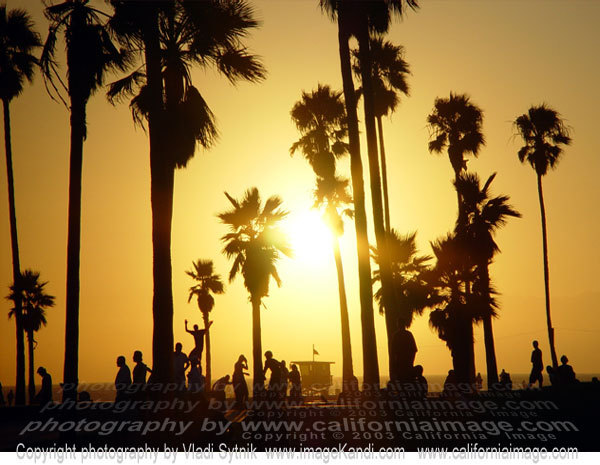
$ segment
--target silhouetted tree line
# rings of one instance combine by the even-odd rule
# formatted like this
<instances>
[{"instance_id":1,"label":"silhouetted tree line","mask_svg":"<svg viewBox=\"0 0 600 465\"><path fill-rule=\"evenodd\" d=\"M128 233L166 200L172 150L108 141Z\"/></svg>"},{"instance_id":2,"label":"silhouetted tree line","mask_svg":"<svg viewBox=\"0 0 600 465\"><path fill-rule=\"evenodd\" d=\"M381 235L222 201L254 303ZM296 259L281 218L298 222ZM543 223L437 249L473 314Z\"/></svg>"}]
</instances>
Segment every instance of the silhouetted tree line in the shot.
<instances>
[{"instance_id":1,"label":"silhouetted tree line","mask_svg":"<svg viewBox=\"0 0 600 465\"><path fill-rule=\"evenodd\" d=\"M403 234L393 229L382 119L398 109L400 94L409 95L408 76L410 72L403 48L384 39L394 18L418 9L417 0L320 0L320 7L337 25L342 92L320 84L313 92L303 92L290 115L300 134L289 153L301 152L315 173L314 205L331 228L340 304L344 386L354 381L345 280L339 241L344 232L344 217L354 221L357 244L364 383L376 388L380 379L374 321L374 298L385 317L390 379L404 376L393 363L398 348L393 342L397 333L410 327L414 317L429 309L429 323L450 349L457 381L473 383L475 379L473 324L483 323L489 386L498 381L492 322L499 310L489 268L499 250L494 234L511 217L520 217L505 195L492 196L491 187L495 173L482 182L478 175L467 170L467 156L478 156L485 143L482 127L483 113L466 94L450 93L449 98L437 98L427 121L430 132L429 152L447 154L453 169L458 211L454 230L431 243L433 255L421 255L416 246L416 233ZM208 150L219 137L214 115L192 79L192 67L212 67L231 82L263 80L267 73L259 58L247 50L243 41L259 24L247 0L91 1L71 0L46 6L45 14L51 25L43 43L26 11L0 9L0 94L3 104L13 276L10 298L14 303L17 340L16 404L25 404L24 333L28 336L30 359L30 396L32 392L34 334L45 322L44 309L54 304L54 297L47 295L37 273L20 269L12 159L9 105L39 68L50 96L65 105L71 118L64 374L64 399L76 399L78 378L79 305L79 272L83 151L86 134L86 105L94 93L105 85L108 73L126 73L108 86L107 97L112 104L129 101L134 123L145 128L149 141L151 188L153 267L153 382L173 380L173 315L171 237L175 169L185 167L199 145ZM241 273L251 301L255 393L263 387L260 309L272 277L279 286L278 259L293 254L280 224L287 214L279 197L273 195L264 202L255 186L238 199L226 193L231 208L217 216L230 230L222 237L224 254L232 261L229 282ZM529 163L536 172L541 212L547 323L553 366L558 367L550 309L546 216L541 178L556 165L571 137L559 114L545 104L532 107L514 122L525 143L518 153L519 161ZM214 298L225 289L210 260L197 260L189 274L197 283L188 296L196 299L206 327ZM359 129L359 100L362 105L375 246L368 243L368 220ZM350 159L350 180L339 176L335 166L346 154ZM60 68L55 49L62 38L66 48L66 67ZM207 376L210 384L210 339L207 331ZM358 48L351 51L350 40L355 38Z\"/></svg>"}]
</instances>

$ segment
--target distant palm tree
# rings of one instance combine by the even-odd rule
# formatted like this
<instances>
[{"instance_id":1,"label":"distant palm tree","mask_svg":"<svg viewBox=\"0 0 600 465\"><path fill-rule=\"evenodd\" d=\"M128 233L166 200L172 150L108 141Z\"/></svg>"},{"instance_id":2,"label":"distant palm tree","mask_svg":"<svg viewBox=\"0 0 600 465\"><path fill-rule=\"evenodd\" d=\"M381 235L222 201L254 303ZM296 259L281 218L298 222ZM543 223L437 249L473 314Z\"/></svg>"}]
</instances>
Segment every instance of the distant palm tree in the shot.
<instances>
[{"instance_id":1,"label":"distant palm tree","mask_svg":"<svg viewBox=\"0 0 600 465\"><path fill-rule=\"evenodd\" d=\"M379 138L379 152L380 156L385 222L386 229L389 233L391 228L387 174L387 167L383 131L382 118L394 112L399 102L398 92L408 96L409 90L407 77L410 72L409 65L404 59L404 50L403 46L397 46L388 41L384 41L381 37L371 38L370 49L372 61L372 71L374 99L374 111L377 124L377 130ZM361 73L359 55L359 51L354 51L355 62L353 67L356 75L360 77Z\"/></svg>"},{"instance_id":2,"label":"distant palm tree","mask_svg":"<svg viewBox=\"0 0 600 465\"><path fill-rule=\"evenodd\" d=\"M401 235L393 229L388 234L387 242L392 268L393 283L397 304L396 318L401 321L400 326L407 329L411 326L415 314L421 315L425 309L443 302L435 288L429 281L430 268L427 262L433 257L418 255L416 243L416 233ZM397 379L411 375L408 373L397 373L392 359L389 360L390 379ZM375 294L375 298L379 305L380 314L385 315L385 307L383 303L383 293L380 285ZM381 283L380 272L378 268L374 273L373 281ZM375 262L379 263L379 255L377 249L373 247L373 258ZM394 333L388 333L388 339L393 340Z\"/></svg>"},{"instance_id":3,"label":"distant palm tree","mask_svg":"<svg viewBox=\"0 0 600 465\"><path fill-rule=\"evenodd\" d=\"M0 97L3 103L5 146L9 208L13 273L13 281L18 283L20 276L20 262L19 255L12 155L10 112L10 103L12 99L19 96L23 90L25 80L32 82L35 67L38 63L37 58L32 55L36 48L41 46L40 36L33 30L34 25L29 15L26 11L19 9L7 11L6 5L0 5ZM16 296L15 311L17 352L16 387L16 405L25 405L25 370L24 339L22 317L22 304L20 300L20 296Z\"/></svg>"},{"instance_id":4,"label":"distant palm tree","mask_svg":"<svg viewBox=\"0 0 600 465\"><path fill-rule=\"evenodd\" d=\"M324 218L332 233L332 243L338 279L342 335L343 381L344 390L352 385L354 377L345 281L339 242L339 238L343 235L343 223L342 214L351 212L346 206L353 201L348 189L348 180L336 177L336 158L348 154L348 145L344 140L347 132L345 107L340 92L334 92L327 86L319 85L316 91L309 93L303 92L300 101L296 102L291 111L292 120L301 134L301 138L291 146L290 151L292 155L299 149L313 169L316 176L315 207L324 210Z\"/></svg>"},{"instance_id":5,"label":"distant palm tree","mask_svg":"<svg viewBox=\"0 0 600 465\"><path fill-rule=\"evenodd\" d=\"M70 112L70 124L71 128L68 223L66 314L64 377L65 388L62 393L64 398L76 399L77 394L78 372L79 313L79 282L81 225L81 195L83 152L83 146L86 135L86 106L93 93L102 86L107 72L124 66L124 57L112 42L106 28L107 14L89 5L89 0L69 0L59 4L48 6L45 10L45 14L50 23L49 31L44 46L40 62L47 88L51 97L62 102ZM67 66L66 78L61 77L56 60L56 43L61 30L64 34Z\"/></svg>"},{"instance_id":6,"label":"distant palm tree","mask_svg":"<svg viewBox=\"0 0 600 465\"><path fill-rule=\"evenodd\" d=\"M466 291L465 282L473 282L476 276L468 252L468 246L462 238L453 233L431 244L436 260L436 264L427 280L434 285L441 299L441 306L430 312L430 326L435 329L441 339L445 341L452 354L453 366L459 383L471 383L474 354L473 323L482 319L482 306L473 295Z\"/></svg>"},{"instance_id":7,"label":"distant palm tree","mask_svg":"<svg viewBox=\"0 0 600 465\"><path fill-rule=\"evenodd\" d=\"M470 97L465 94L456 94L451 92L449 98L436 98L433 111L427 118L432 140L429 143L429 151L438 154L447 149L450 162L455 174L455 182L457 181L460 173L466 169L467 161L465 157L468 153L477 157L481 148L486 143L482 131L483 114L481 109L471 102ZM459 218L462 211L460 194L457 190Z\"/></svg>"},{"instance_id":8,"label":"distant palm tree","mask_svg":"<svg viewBox=\"0 0 600 465\"><path fill-rule=\"evenodd\" d=\"M34 333L38 331L47 324L45 312L46 309L54 306L55 297L45 293L44 288L48 282L39 282L40 273L29 270L25 270L22 274L18 286L14 283L10 287L10 293L6 298L14 302L21 301L23 306L23 324L28 340L29 364L29 402L33 403L35 395L34 364L34 344L36 344L34 337ZM16 307L9 312L9 318L16 315Z\"/></svg>"},{"instance_id":9,"label":"distant palm tree","mask_svg":"<svg viewBox=\"0 0 600 465\"><path fill-rule=\"evenodd\" d=\"M357 98L352 77L351 56L350 52L349 41L356 33L361 14L358 2L352 2L344 0L320 0L321 9L329 15L331 19L337 21L338 31L338 44L345 105L347 118L351 176L354 208L354 219L357 242L357 251L361 313L362 344L363 354L363 377L365 385L376 386L380 383L373 306L373 296L366 210L363 170L360 147L360 139L357 110Z\"/></svg>"},{"instance_id":10,"label":"distant palm tree","mask_svg":"<svg viewBox=\"0 0 600 465\"><path fill-rule=\"evenodd\" d=\"M213 67L233 83L242 80L257 82L264 78L265 70L258 58L249 53L241 41L258 25L252 8L244 0L209 0L200 2L187 0L161 2L110 0L116 11L111 25L132 53L139 52L142 64L129 75L111 84L108 93L109 100L115 102L127 97L132 97L130 105L136 123L147 121L150 143L154 294L153 299L153 319L154 323L153 356L156 380L168 380L172 377L171 354L173 343L173 312L171 250L171 233L175 169L185 167L194 154L197 143L206 148L211 147L218 135L212 112L191 79L193 66Z\"/></svg>"},{"instance_id":11,"label":"distant palm tree","mask_svg":"<svg viewBox=\"0 0 600 465\"><path fill-rule=\"evenodd\" d=\"M212 385L211 382L211 352L209 324L209 314L214 307L214 298L212 294L221 294L225 291L220 275L214 274L214 266L212 260L199 260L193 263L194 269L185 273L199 283L189 288L189 292L188 303L195 297L197 301L198 307L202 314L206 331L205 335L206 339L206 384L208 391Z\"/></svg>"},{"instance_id":12,"label":"distant palm tree","mask_svg":"<svg viewBox=\"0 0 600 465\"><path fill-rule=\"evenodd\" d=\"M343 266L339 240L344 235L344 227L343 216L353 217L353 213L349 206L353 200L348 188L349 180L338 177L330 177L328 178L318 178L315 193L315 207L323 210L323 218L328 226L332 233L332 245L338 280L338 289L340 305L341 330L342 334L343 386L343 391L355 389L349 318Z\"/></svg>"},{"instance_id":13,"label":"distant palm tree","mask_svg":"<svg viewBox=\"0 0 600 465\"><path fill-rule=\"evenodd\" d=\"M519 160L523 163L527 162L536 170L538 193L540 206L542 227L543 255L546 313L550 348L553 366L557 368L558 364L555 347L554 330L552 326L550 309L549 274L546 217L542 185L542 177L547 174L548 168L554 169L557 165L563 152L563 146L570 145L572 140L569 135L569 130L565 125L559 113L546 105L542 104L538 106L532 106L527 113L518 117L514 123L518 132L522 137L525 143L518 153Z\"/></svg>"},{"instance_id":14,"label":"distant palm tree","mask_svg":"<svg viewBox=\"0 0 600 465\"><path fill-rule=\"evenodd\" d=\"M241 200L237 200L225 193L233 208L218 215L221 221L230 227L230 232L220 239L225 243L223 252L228 259L233 259L233 264L229 274L230 283L240 272L244 279L244 285L249 293L252 306L253 375L255 396L260 394L264 387L264 379L262 363L262 353L260 307L263 298L268 296L271 276L280 287L281 282L276 265L282 254L289 257L293 255L287 237L280 228L280 222L289 214L281 209L282 201L278 196L272 196L262 203L258 189L254 187L247 190Z\"/></svg>"},{"instance_id":15,"label":"distant palm tree","mask_svg":"<svg viewBox=\"0 0 600 465\"><path fill-rule=\"evenodd\" d=\"M491 184L497 174L492 174L482 187L478 176L473 173L464 173L460 175L454 187L460 192L465 212L465 223L457 223L456 228L457 234L467 241L469 253L477 268L477 278L473 287L474 294L478 295L483 306L482 310L486 356L488 387L494 386L498 381L498 374L492 326L492 319L495 315L495 301L492 295L494 293L490 283L489 266L492 262L494 255L500 251L498 246L494 240L494 234L499 228L505 225L508 217L521 217L521 214L510 205L508 196L491 197L489 192Z\"/></svg>"}]
</instances>

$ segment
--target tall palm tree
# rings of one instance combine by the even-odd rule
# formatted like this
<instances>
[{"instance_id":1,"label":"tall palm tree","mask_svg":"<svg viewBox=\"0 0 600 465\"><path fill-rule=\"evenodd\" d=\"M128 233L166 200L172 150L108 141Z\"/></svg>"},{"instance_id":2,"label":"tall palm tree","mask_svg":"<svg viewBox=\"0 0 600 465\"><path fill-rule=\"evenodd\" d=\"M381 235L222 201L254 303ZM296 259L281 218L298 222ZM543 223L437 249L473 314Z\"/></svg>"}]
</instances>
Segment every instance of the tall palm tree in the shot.
<instances>
[{"instance_id":1,"label":"tall palm tree","mask_svg":"<svg viewBox=\"0 0 600 465\"><path fill-rule=\"evenodd\" d=\"M392 344L392 337L398 328L397 307L396 297L394 293L390 259L387 250L387 238L384 217L376 128L372 57L370 47L372 34L385 34L389 29L394 14L400 16L404 14L407 8L415 9L419 7L415 0L375 0L367 2L358 2L360 14L357 25L356 36L359 45L358 56L360 63L364 110L364 118L367 146L373 219L376 242L379 253L379 268L381 280L383 305L385 309L386 329L388 340L388 352L391 370L391 362L394 358Z\"/></svg>"},{"instance_id":2,"label":"tall palm tree","mask_svg":"<svg viewBox=\"0 0 600 465\"><path fill-rule=\"evenodd\" d=\"M106 28L107 14L89 5L89 0L69 0L59 4L48 6L45 10L45 14L50 23L49 30L40 60L47 89L53 99L60 100L70 112L70 124L71 128L68 223L66 311L64 382L63 397L75 399L77 394L78 374L79 309L79 283L81 224L81 196L83 153L83 146L86 135L86 107L89 100L96 90L102 86L107 72L124 67L124 57L112 42ZM56 60L56 45L60 31L64 33L67 67L66 77L61 77Z\"/></svg>"},{"instance_id":3,"label":"tall palm tree","mask_svg":"<svg viewBox=\"0 0 600 465\"><path fill-rule=\"evenodd\" d=\"M572 140L566 127L559 113L543 103L538 106L533 106L524 114L518 117L514 123L518 132L522 137L525 143L518 153L519 160L523 163L528 162L536 172L538 193L541 215L545 293L546 315L550 348L553 366L557 368L558 364L555 347L554 330L552 326L550 308L549 275L546 216L542 185L542 177L547 174L549 168L554 169L557 165L563 152L563 146L570 145Z\"/></svg>"},{"instance_id":4,"label":"tall palm tree","mask_svg":"<svg viewBox=\"0 0 600 465\"><path fill-rule=\"evenodd\" d=\"M339 241L344 233L344 225L343 216L353 217L353 213L349 206L352 201L352 197L348 190L349 180L335 176L327 178L317 178L317 183L315 191L315 208L323 210L323 218L332 233L332 246L338 281L338 291L340 302L340 309L342 344L343 376L343 391L356 389L354 376L350 330L344 271Z\"/></svg>"},{"instance_id":5,"label":"tall palm tree","mask_svg":"<svg viewBox=\"0 0 600 465\"><path fill-rule=\"evenodd\" d=\"M45 310L54 306L55 301L55 297L46 293L44 288L48 282L39 282L40 273L28 269L23 272L17 285L14 282L10 287L10 293L6 298L15 302L15 307L9 313L9 318L16 315L16 301L22 302L23 316L23 325L24 329L27 334L29 359L29 371L28 369L29 383L28 387L29 393L29 402L33 403L35 395L34 364L34 344L37 344L34 338L34 333L38 331L47 324Z\"/></svg>"},{"instance_id":6,"label":"tall palm tree","mask_svg":"<svg viewBox=\"0 0 600 465\"><path fill-rule=\"evenodd\" d=\"M379 149L384 209L384 218L386 231L390 232L391 228L387 174L387 166L384 141L382 118L394 112L399 103L398 93L409 96L409 89L407 77L410 72L409 65L404 59L404 50L403 46L397 46L388 41L384 41L381 37L371 38L370 49L372 61L372 83L374 95L374 111L377 124L377 131L379 139ZM355 59L353 67L355 73L359 78L361 74L359 52L355 50L353 54Z\"/></svg>"},{"instance_id":7,"label":"tall palm tree","mask_svg":"<svg viewBox=\"0 0 600 465\"><path fill-rule=\"evenodd\" d=\"M196 144L208 149L218 136L212 112L191 80L191 70L194 65L207 67L211 65L232 82L242 80L257 82L264 78L265 70L258 58L248 53L242 42L250 30L258 26L252 8L243 0L209 0L201 2L186 0L160 2L111 0L116 12L111 25L132 51L140 50L141 65L129 75L111 85L108 95L110 101L132 96L131 104L134 120L140 124L147 120L150 143L150 156L154 285L153 312L154 325L153 348L154 373L157 380L168 380L172 377L171 354L173 342L173 312L171 254L171 232L175 168L184 168L195 152Z\"/></svg>"},{"instance_id":8,"label":"tall palm tree","mask_svg":"<svg viewBox=\"0 0 600 465\"><path fill-rule=\"evenodd\" d=\"M254 396L260 395L264 388L264 380L262 360L261 326L260 309L263 298L268 296L271 276L280 287L281 282L276 265L282 254L291 257L292 253L287 236L280 230L280 222L287 216L287 212L281 209L282 201L278 196L272 196L262 203L258 189L254 187L247 190L241 200L237 200L226 193L225 194L233 208L218 215L219 219L228 226L231 231L220 238L225 244L223 252L227 258L234 261L228 276L230 282L240 273L244 280L244 285L249 293L252 310L253 372Z\"/></svg>"},{"instance_id":9,"label":"tall palm tree","mask_svg":"<svg viewBox=\"0 0 600 465\"><path fill-rule=\"evenodd\" d=\"M32 82L35 68L39 61L31 54L42 44L39 35L33 30L34 24L26 11L19 9L7 11L6 5L0 5L0 95L3 105L5 145L11 242L13 277L15 283L19 281L20 273L20 265L17 228L12 155L10 112L10 103L12 99L19 96L23 91L25 81ZM25 405L25 370L24 339L22 317L22 304L20 300L20 296L16 296L15 311L17 349L16 389L16 405Z\"/></svg>"},{"instance_id":10,"label":"tall palm tree","mask_svg":"<svg viewBox=\"0 0 600 465\"><path fill-rule=\"evenodd\" d=\"M467 161L465 156L470 154L477 157L481 148L486 143L482 131L483 112L479 107L472 103L469 96L465 94L456 94L451 92L449 98L435 98L433 112L426 118L430 131L431 139L428 146L430 152L439 154L447 148L449 159L455 174L455 182L458 180L460 173L466 169ZM460 194L457 190L459 218L462 211Z\"/></svg>"},{"instance_id":11,"label":"tall palm tree","mask_svg":"<svg viewBox=\"0 0 600 465\"><path fill-rule=\"evenodd\" d=\"M347 118L351 176L353 197L355 230L357 241L357 251L361 313L362 344L363 354L363 379L366 386L379 386L379 372L373 306L373 297L365 199L363 168L361 157L357 107L357 98L352 77L351 55L349 44L350 39L355 36L361 14L358 3L345 0L320 0L321 9L329 15L331 19L337 21L338 31L338 44L345 106Z\"/></svg>"},{"instance_id":12,"label":"tall palm tree","mask_svg":"<svg viewBox=\"0 0 600 465\"><path fill-rule=\"evenodd\" d=\"M468 244L469 254L476 266L477 278L473 287L474 294L478 296L483 306L481 310L484 330L488 387L492 387L498 383L498 374L492 325L492 319L496 314L494 294L490 281L489 266L492 262L494 257L500 250L494 239L494 234L498 229L506 224L508 217L521 217L521 214L510 205L508 196L501 196L491 197L490 192L491 183L495 179L496 173L492 174L482 187L478 176L473 173L461 173L454 187L460 192L465 212L465 223L457 223L456 228L457 234L462 236Z\"/></svg>"},{"instance_id":13,"label":"tall palm tree","mask_svg":"<svg viewBox=\"0 0 600 465\"><path fill-rule=\"evenodd\" d=\"M340 92L334 92L327 86L319 85L316 91L309 93L303 92L301 99L293 107L291 113L292 120L301 134L301 138L290 147L290 154L300 149L316 174L315 207L323 210L323 216L332 233L332 245L338 280L338 291L339 295L342 338L343 380L344 390L352 385L354 377L345 280L339 243L339 239L343 234L342 210L348 212L347 206L352 200L348 190L348 180L336 177L336 157L348 154L348 145L344 141L347 132L345 107Z\"/></svg>"},{"instance_id":14,"label":"tall palm tree","mask_svg":"<svg viewBox=\"0 0 600 465\"><path fill-rule=\"evenodd\" d=\"M209 322L209 314L214 307L214 298L212 294L221 294L225 291L220 275L214 273L214 266L212 260L202 260L200 259L193 263L193 270L185 273L199 283L189 288L189 292L188 303L195 297L197 301L198 307L201 312L206 330L205 336L206 338L206 385L210 391L211 381L211 352Z\"/></svg>"}]
</instances>

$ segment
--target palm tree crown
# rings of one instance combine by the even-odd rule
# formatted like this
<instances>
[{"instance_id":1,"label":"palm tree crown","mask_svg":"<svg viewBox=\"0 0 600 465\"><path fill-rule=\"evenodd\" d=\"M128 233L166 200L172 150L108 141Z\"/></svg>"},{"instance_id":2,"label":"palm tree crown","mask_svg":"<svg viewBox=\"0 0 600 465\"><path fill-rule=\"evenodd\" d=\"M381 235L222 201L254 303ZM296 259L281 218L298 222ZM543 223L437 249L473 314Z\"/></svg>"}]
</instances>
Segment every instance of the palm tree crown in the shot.
<instances>
[{"instance_id":1,"label":"palm tree crown","mask_svg":"<svg viewBox=\"0 0 600 465\"><path fill-rule=\"evenodd\" d=\"M19 293L23 306L23 318L24 330L30 335L35 332L47 324L45 309L54 306L55 301L55 297L46 293L44 289L48 282L39 282L40 273L27 269L21 274L20 285L11 284L10 289L10 293L6 298L15 302ZM15 310L14 308L9 311L9 317L15 316Z\"/></svg>"},{"instance_id":2,"label":"palm tree crown","mask_svg":"<svg viewBox=\"0 0 600 465\"><path fill-rule=\"evenodd\" d=\"M482 131L483 114L481 109L471 102L470 97L465 94L455 94L451 92L449 98L436 98L433 112L428 116L427 120L431 133L432 139L429 143L429 151L433 153L441 153L446 147L453 168L456 174L466 169L466 161L463 156L469 153L476 157L481 147L486 144Z\"/></svg>"},{"instance_id":3,"label":"palm tree crown","mask_svg":"<svg viewBox=\"0 0 600 465\"><path fill-rule=\"evenodd\" d=\"M344 141L347 133L345 106L340 92L333 91L329 86L319 84L317 90L310 93L303 92L300 101L296 102L291 111L291 117L302 137L289 148L291 156L298 150L302 152L318 177L330 178L335 175L335 158L348 154L348 144Z\"/></svg>"},{"instance_id":4,"label":"palm tree crown","mask_svg":"<svg viewBox=\"0 0 600 465\"><path fill-rule=\"evenodd\" d=\"M370 48L372 63L372 85L374 96L374 105L375 117L379 117L386 116L394 112L399 102L398 92L408 96L409 94L409 88L407 77L410 73L410 68L408 63L404 59L404 47L395 45L388 41L384 41L381 37L371 38ZM358 50L354 50L353 53L355 59L353 67L354 71L357 76L361 75L359 56ZM363 91L360 88L358 92Z\"/></svg>"},{"instance_id":5,"label":"palm tree crown","mask_svg":"<svg viewBox=\"0 0 600 465\"><path fill-rule=\"evenodd\" d=\"M568 128L564 124L559 113L543 104L538 106L532 106L527 113L520 116L516 119L515 124L517 130L524 140L525 144L518 152L519 160L523 163L528 162L536 171L539 176L544 176L550 168L555 168L563 152L562 145L570 145L571 141Z\"/></svg>"},{"instance_id":6,"label":"palm tree crown","mask_svg":"<svg viewBox=\"0 0 600 465\"><path fill-rule=\"evenodd\" d=\"M200 259L193 263L193 269L185 273L199 283L189 288L188 304L192 298L196 297L199 308L204 313L210 312L214 307L214 298L212 294L221 294L225 291L220 275L214 274L214 266L212 260L202 260Z\"/></svg>"},{"instance_id":7,"label":"palm tree crown","mask_svg":"<svg viewBox=\"0 0 600 465\"><path fill-rule=\"evenodd\" d=\"M51 23L40 60L46 87L51 97L62 102L69 109L64 93L65 91L71 99L86 102L95 91L103 85L107 71L118 69L123 70L129 61L126 53L117 49L111 39L106 24L110 15L88 5L89 0L71 0L45 8L45 15ZM64 31L67 50L67 72L66 79L61 76L56 57L56 44L60 31Z\"/></svg>"},{"instance_id":8,"label":"palm tree crown","mask_svg":"<svg viewBox=\"0 0 600 465\"><path fill-rule=\"evenodd\" d=\"M7 12L7 5L0 5L0 98L9 101L22 93L25 81L32 82L35 68L38 64L38 59L31 53L38 47L42 45L39 35L33 29L33 23L27 12L21 9L14 9Z\"/></svg>"},{"instance_id":9,"label":"palm tree crown","mask_svg":"<svg viewBox=\"0 0 600 465\"><path fill-rule=\"evenodd\" d=\"M279 222L285 218L288 213L281 209L282 200L277 196L273 196L267 199L263 206L257 187L246 191L242 200L237 200L225 193L234 208L218 215L221 221L230 227L231 232L221 238L225 245L223 251L227 258L233 259L233 264L229 274L229 281L233 280L239 272L244 277L244 284L253 299L261 299L268 295L269 283L271 276L279 286L281 281L277 271L276 264L282 254L291 257L292 253L287 237L279 227Z\"/></svg>"},{"instance_id":10,"label":"palm tree crown","mask_svg":"<svg viewBox=\"0 0 600 465\"><path fill-rule=\"evenodd\" d=\"M265 77L266 72L258 57L249 53L240 41L247 36L249 30L258 26L253 10L246 2L235 0L217 1L213 0L200 2L179 0L170 4L159 16L159 38L161 58L161 69L164 89L162 123L167 136L170 158L176 167L183 168L194 155L196 142L205 148L210 148L218 136L214 116L198 89L192 85L191 70L192 66L215 67L232 83L242 80L257 82ZM111 84L107 96L112 103L128 98L132 98L130 106L136 123L141 124L148 118L151 104L144 62L129 75ZM143 41L143 30L136 28L126 2L113 2L117 13L111 24L131 49L140 49Z\"/></svg>"}]
</instances>

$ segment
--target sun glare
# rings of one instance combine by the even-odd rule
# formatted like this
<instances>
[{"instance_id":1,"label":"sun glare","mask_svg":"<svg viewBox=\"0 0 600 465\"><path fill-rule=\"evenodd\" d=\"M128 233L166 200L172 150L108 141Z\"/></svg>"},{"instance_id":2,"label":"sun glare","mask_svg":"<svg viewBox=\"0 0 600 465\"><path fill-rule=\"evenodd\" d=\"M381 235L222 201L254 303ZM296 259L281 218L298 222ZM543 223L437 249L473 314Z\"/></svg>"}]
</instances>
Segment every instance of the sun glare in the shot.
<instances>
[{"instance_id":1,"label":"sun glare","mask_svg":"<svg viewBox=\"0 0 600 465\"><path fill-rule=\"evenodd\" d=\"M314 210L306 210L290 215L286 221L284 228L289 235L292 248L294 252L294 259L304 263L313 265L318 264L322 264L326 261L331 259L332 252L331 243L331 234L329 229L322 219L320 213Z\"/></svg>"}]
</instances>

